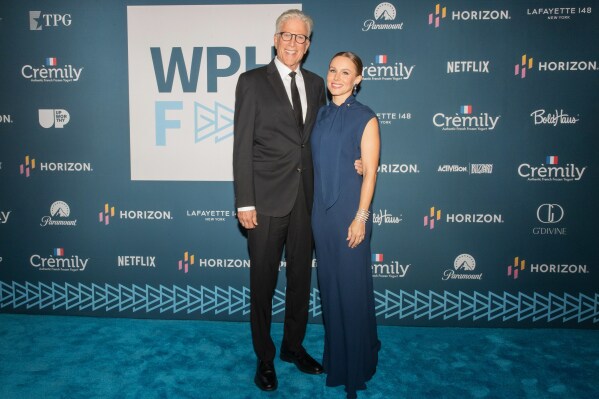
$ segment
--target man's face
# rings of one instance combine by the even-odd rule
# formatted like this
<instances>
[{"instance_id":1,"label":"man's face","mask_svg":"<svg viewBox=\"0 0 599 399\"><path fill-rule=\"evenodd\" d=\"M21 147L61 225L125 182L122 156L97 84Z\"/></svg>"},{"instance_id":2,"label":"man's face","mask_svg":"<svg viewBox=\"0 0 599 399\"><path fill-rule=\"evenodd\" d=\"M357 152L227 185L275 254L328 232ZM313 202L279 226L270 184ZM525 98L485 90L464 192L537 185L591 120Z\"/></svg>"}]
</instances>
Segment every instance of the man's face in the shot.
<instances>
[{"instance_id":1,"label":"man's face","mask_svg":"<svg viewBox=\"0 0 599 399\"><path fill-rule=\"evenodd\" d=\"M296 70L299 66L310 45L310 41L308 40L301 44L297 43L295 35L288 41L284 41L280 34L274 34L274 43L277 53L277 58L292 70ZM281 26L280 32L287 32L293 34L300 34L308 37L308 27L301 19L295 18L286 20Z\"/></svg>"}]
</instances>

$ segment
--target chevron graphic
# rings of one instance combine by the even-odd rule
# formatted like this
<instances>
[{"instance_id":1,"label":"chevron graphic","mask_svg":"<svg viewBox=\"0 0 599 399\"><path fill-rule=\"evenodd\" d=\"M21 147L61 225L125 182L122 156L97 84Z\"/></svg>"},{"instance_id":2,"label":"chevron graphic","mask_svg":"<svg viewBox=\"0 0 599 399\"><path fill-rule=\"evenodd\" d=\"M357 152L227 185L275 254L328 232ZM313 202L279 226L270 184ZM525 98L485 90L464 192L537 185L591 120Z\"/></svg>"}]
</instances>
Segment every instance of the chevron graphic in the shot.
<instances>
[{"instance_id":1,"label":"chevron graphic","mask_svg":"<svg viewBox=\"0 0 599 399\"><path fill-rule=\"evenodd\" d=\"M250 304L249 288L219 287L164 286L82 283L0 282L0 309L70 310L75 311L91 310L95 312L125 312L146 313L157 311L161 313L233 314L248 315ZM530 321L590 323L599 323L599 293L588 295L581 293L540 293L476 292L468 293L464 292L402 291L396 292L385 290L374 292L376 314L387 319L422 319L504 321ZM314 288L310 295L309 313L315 317L322 313L319 291ZM283 312L285 308L285 291L274 290L272 315Z\"/></svg>"},{"instance_id":2,"label":"chevron graphic","mask_svg":"<svg viewBox=\"0 0 599 399\"><path fill-rule=\"evenodd\" d=\"M215 143L219 142L233 136L234 110L215 101L213 109L199 103L195 102L194 103L195 139L196 143L215 135Z\"/></svg>"}]
</instances>

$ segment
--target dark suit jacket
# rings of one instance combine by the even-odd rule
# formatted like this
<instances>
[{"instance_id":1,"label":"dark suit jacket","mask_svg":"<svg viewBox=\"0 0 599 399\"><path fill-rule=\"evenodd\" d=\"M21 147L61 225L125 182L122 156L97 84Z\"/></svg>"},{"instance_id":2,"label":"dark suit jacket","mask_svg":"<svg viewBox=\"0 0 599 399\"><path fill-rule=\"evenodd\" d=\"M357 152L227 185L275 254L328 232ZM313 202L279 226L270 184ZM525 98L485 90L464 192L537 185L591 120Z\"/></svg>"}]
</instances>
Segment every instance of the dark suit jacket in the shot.
<instances>
[{"instance_id":1,"label":"dark suit jacket","mask_svg":"<svg viewBox=\"0 0 599 399\"><path fill-rule=\"evenodd\" d=\"M301 70L305 85L308 106L303 132L298 128L290 101L287 95L281 78L273 60L268 65L242 73L237 83L234 122L234 143L233 164L236 207L255 206L258 213L278 217L287 215L291 210L297 196L300 179L302 179L308 208L311 211L313 195L313 179L312 158L310 146L310 135L318 110L326 102L323 78L302 68Z\"/></svg>"}]
</instances>

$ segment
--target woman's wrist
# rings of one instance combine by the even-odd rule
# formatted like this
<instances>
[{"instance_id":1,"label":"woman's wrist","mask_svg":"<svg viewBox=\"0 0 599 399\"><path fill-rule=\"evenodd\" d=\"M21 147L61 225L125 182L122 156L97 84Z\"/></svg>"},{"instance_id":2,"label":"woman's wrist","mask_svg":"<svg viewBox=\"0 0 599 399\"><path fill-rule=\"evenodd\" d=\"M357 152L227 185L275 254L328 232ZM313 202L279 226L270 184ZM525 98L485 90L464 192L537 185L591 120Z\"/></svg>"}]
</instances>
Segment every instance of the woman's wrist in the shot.
<instances>
[{"instance_id":1,"label":"woman's wrist","mask_svg":"<svg viewBox=\"0 0 599 399\"><path fill-rule=\"evenodd\" d=\"M354 220L364 223L365 223L368 221L370 214L370 212L366 209L359 209L357 212L355 217Z\"/></svg>"}]
</instances>

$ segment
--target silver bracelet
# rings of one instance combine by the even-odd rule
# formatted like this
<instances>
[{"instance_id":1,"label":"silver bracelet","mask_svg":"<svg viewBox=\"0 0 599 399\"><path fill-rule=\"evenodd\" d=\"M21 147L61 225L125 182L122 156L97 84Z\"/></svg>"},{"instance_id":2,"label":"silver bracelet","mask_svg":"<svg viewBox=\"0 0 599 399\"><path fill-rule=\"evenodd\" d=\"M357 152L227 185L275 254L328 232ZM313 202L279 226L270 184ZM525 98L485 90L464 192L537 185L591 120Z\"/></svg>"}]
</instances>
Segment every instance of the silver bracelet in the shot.
<instances>
[{"instance_id":1,"label":"silver bracelet","mask_svg":"<svg viewBox=\"0 0 599 399\"><path fill-rule=\"evenodd\" d=\"M368 220L370 213L368 210L364 209L359 209L356 214L355 219L355 220L359 221L363 223L366 223Z\"/></svg>"}]
</instances>

